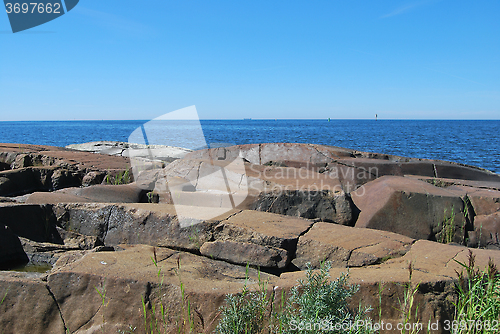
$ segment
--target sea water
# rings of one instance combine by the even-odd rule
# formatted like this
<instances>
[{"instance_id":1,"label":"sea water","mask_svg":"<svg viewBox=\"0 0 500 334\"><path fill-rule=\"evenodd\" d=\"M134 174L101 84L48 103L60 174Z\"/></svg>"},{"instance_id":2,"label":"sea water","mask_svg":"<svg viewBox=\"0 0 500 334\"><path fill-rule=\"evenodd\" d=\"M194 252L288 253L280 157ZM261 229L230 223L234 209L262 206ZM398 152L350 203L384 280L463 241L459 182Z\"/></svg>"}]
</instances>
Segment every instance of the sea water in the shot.
<instances>
[{"instance_id":1,"label":"sea water","mask_svg":"<svg viewBox=\"0 0 500 334\"><path fill-rule=\"evenodd\" d=\"M384 153L402 156L444 160L477 166L500 173L500 121L495 120L329 120L202 120L201 125L207 143L243 144L277 142L310 143L336 146L371 152ZM132 121L118 121L42 121L0 122L0 142L63 146L71 144L105 140L114 141L127 141L130 134L147 121L138 120Z\"/></svg>"}]
</instances>

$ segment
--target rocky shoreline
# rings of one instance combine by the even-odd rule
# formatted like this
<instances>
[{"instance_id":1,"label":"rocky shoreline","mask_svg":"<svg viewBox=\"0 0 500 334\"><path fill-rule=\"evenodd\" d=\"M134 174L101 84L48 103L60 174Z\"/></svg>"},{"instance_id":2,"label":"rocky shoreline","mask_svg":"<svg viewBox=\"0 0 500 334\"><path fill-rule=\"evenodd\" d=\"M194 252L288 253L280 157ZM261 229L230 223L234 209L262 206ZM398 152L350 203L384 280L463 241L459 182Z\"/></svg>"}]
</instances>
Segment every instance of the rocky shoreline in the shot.
<instances>
[{"instance_id":1,"label":"rocky shoreline","mask_svg":"<svg viewBox=\"0 0 500 334\"><path fill-rule=\"evenodd\" d=\"M258 277L267 281L277 303L281 290L288 290L303 278L307 262L317 269L324 260L332 263L331 278L349 270L352 282L361 285L354 302L381 307L381 319L398 321L398 314L394 307L404 282L408 282L408 265L414 266L412 280L420 283L416 296L420 322L451 320L455 297L454 284L461 267L456 261L465 263L470 249L475 254L477 267L484 269L490 259L500 264L500 175L479 168L443 161L408 158L318 145L276 143L234 146L192 151L179 148L132 146L124 143L98 142L64 148L21 144L0 144L0 269L12 269L27 263L52 266L49 272L0 271L0 327L4 333L112 333L143 324L143 300L149 308L159 301L169 304L172 318L186 295L197 314L194 324L197 333L214 329L225 294L241 292L246 280L251 288L258 287ZM108 300L104 306L96 289L105 289ZM159 266L164 276L159 283Z\"/></svg>"}]
</instances>

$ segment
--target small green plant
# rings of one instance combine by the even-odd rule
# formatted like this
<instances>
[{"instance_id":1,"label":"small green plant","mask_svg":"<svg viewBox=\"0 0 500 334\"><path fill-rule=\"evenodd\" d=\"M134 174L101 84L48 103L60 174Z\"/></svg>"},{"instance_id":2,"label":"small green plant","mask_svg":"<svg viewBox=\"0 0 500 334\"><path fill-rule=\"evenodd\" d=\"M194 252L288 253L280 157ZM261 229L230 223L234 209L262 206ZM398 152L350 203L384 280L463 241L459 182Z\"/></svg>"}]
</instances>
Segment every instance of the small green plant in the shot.
<instances>
[{"instance_id":1,"label":"small green plant","mask_svg":"<svg viewBox=\"0 0 500 334\"><path fill-rule=\"evenodd\" d=\"M440 244L441 243L447 244L453 242L454 237L455 233L455 218L454 207L452 207L450 216L446 215L447 210L445 208L444 213L444 218L443 222L441 226L441 230L439 240Z\"/></svg>"},{"instance_id":2,"label":"small green plant","mask_svg":"<svg viewBox=\"0 0 500 334\"><path fill-rule=\"evenodd\" d=\"M414 326L415 324L419 324L418 315L418 305L415 305L415 296L418 291L420 283L413 285L412 281L413 269L413 265L410 261L408 268L409 274L409 278L408 282L404 283L403 288L403 297L402 301L398 296L399 310L401 313L402 326L401 333L404 334L413 334L419 332L420 328Z\"/></svg>"},{"instance_id":3,"label":"small green plant","mask_svg":"<svg viewBox=\"0 0 500 334\"><path fill-rule=\"evenodd\" d=\"M142 307L145 333L150 334L161 333L161 327L166 330L168 326L168 318L167 314L169 309L164 306L162 302L159 303L159 310L158 310L160 314L158 319L157 312L157 306L153 303L151 303L149 308L148 303L147 303L143 296L142 301ZM163 286L164 276L162 273L162 270L158 263L156 248L157 247L153 247L153 255L150 257L153 263L157 270L157 275L160 287L160 291Z\"/></svg>"},{"instance_id":4,"label":"small green plant","mask_svg":"<svg viewBox=\"0 0 500 334\"><path fill-rule=\"evenodd\" d=\"M131 176L130 171L128 168L127 170L120 172L114 176L112 176L108 173L105 178L105 180L106 184L111 185L118 185L127 184L131 182Z\"/></svg>"},{"instance_id":5,"label":"small green plant","mask_svg":"<svg viewBox=\"0 0 500 334\"><path fill-rule=\"evenodd\" d=\"M379 320L382 319L382 294L385 289L385 285L383 282L379 282L378 287L378 299L379 303L378 314L378 318Z\"/></svg>"},{"instance_id":6,"label":"small green plant","mask_svg":"<svg viewBox=\"0 0 500 334\"><path fill-rule=\"evenodd\" d=\"M0 300L0 305L2 305L4 301L7 296L9 289L10 288L7 288L5 293L1 301Z\"/></svg>"},{"instance_id":7,"label":"small green plant","mask_svg":"<svg viewBox=\"0 0 500 334\"><path fill-rule=\"evenodd\" d=\"M106 302L106 295L105 280L102 284L102 286L100 290L99 288L94 286L95 289L99 295L101 299L102 313L102 321L101 330L104 334L105 319L104 310L107 306L109 302L110 301Z\"/></svg>"},{"instance_id":8,"label":"small green plant","mask_svg":"<svg viewBox=\"0 0 500 334\"><path fill-rule=\"evenodd\" d=\"M456 285L456 290L458 294L458 300L455 306L455 316L453 330L453 334L459 334L472 333L476 334L491 333L496 333L498 328L498 323L500 319L500 274L497 268L490 258L486 270L482 271L475 269L475 257L471 250L469 250L468 263L466 264L454 260L465 269L467 278L462 270L459 274L457 271L458 281Z\"/></svg>"},{"instance_id":9,"label":"small green plant","mask_svg":"<svg viewBox=\"0 0 500 334\"><path fill-rule=\"evenodd\" d=\"M291 289L289 298L284 303L281 310L273 317L279 321L274 321L277 325L271 328L271 333L280 333L284 334L295 333L343 333L360 334L375 332L371 326L349 326L349 324L365 323L372 323L366 314L372 309L368 307L362 308L361 304L356 312L348 309L348 300L359 290L359 286L348 284L348 274L343 274L334 281L330 281L329 271L331 267L329 261L321 264L319 272L312 269L308 263L306 274L306 280L299 280L299 285Z\"/></svg>"},{"instance_id":10,"label":"small green plant","mask_svg":"<svg viewBox=\"0 0 500 334\"><path fill-rule=\"evenodd\" d=\"M151 191L146 194L147 195L148 203L154 203L155 201L155 195L153 191Z\"/></svg>"},{"instance_id":11,"label":"small green plant","mask_svg":"<svg viewBox=\"0 0 500 334\"><path fill-rule=\"evenodd\" d=\"M248 287L248 276L249 266L247 265L245 282L242 293L236 295L230 294L226 296L225 305L221 310L221 318L214 332L217 334L244 334L257 333L261 332L264 327L265 314L268 306L271 301L267 294L267 284L261 281L259 271L259 291L251 292Z\"/></svg>"}]
</instances>

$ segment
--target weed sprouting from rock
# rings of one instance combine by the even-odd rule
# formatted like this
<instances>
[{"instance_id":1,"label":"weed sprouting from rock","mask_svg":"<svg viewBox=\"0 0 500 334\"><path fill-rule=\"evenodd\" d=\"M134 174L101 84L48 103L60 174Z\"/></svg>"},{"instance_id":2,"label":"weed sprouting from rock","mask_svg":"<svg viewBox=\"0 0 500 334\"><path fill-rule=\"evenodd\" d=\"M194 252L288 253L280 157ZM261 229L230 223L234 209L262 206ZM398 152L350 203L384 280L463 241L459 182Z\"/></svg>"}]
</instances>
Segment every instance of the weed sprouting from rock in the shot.
<instances>
[{"instance_id":1,"label":"weed sprouting from rock","mask_svg":"<svg viewBox=\"0 0 500 334\"><path fill-rule=\"evenodd\" d=\"M272 300L267 291L267 286L259 281L260 290L251 293L245 283L242 294L234 295L227 295L226 304L221 310L221 319L215 331L218 334L231 334L272 333L280 334L297 333L301 334L310 333L316 333L320 330L325 333L340 333L365 334L374 332L367 326L352 326L360 321L368 322L367 313L371 308L360 308L355 312L348 308L348 301L352 295L358 291L359 286L348 284L348 274L342 274L337 280L331 281L329 271L332 265L328 262L322 264L319 271L314 271L308 263L305 280L300 280L298 285L292 288L287 299L285 292L281 291L281 301L277 311L272 311L271 317L266 318L267 311L272 309ZM263 326L267 320L268 328Z\"/></svg>"},{"instance_id":2,"label":"weed sprouting from rock","mask_svg":"<svg viewBox=\"0 0 500 334\"><path fill-rule=\"evenodd\" d=\"M475 268L475 257L471 250L469 250L468 263L466 264L454 260L465 269L467 278L463 272L457 272L458 282L456 285L456 290L458 294L458 300L454 307L456 307L455 314L453 333L458 334L472 333L476 334L493 333L497 331L500 317L500 273L490 257L488 265L484 271Z\"/></svg>"},{"instance_id":3,"label":"weed sprouting from rock","mask_svg":"<svg viewBox=\"0 0 500 334\"><path fill-rule=\"evenodd\" d=\"M266 311L271 300L268 296L267 289L267 284L261 280L259 275L259 291L250 291L248 287L248 276L249 266L247 265L246 275L243 291L239 294L227 294L225 301L225 305L221 310L221 318L214 332L217 334L242 334L259 333L263 330Z\"/></svg>"},{"instance_id":4,"label":"weed sprouting from rock","mask_svg":"<svg viewBox=\"0 0 500 334\"><path fill-rule=\"evenodd\" d=\"M335 280L331 281L329 272L331 265L328 261L321 264L320 271L314 271L308 263L306 274L306 280L299 280L299 285L292 288L290 292L290 297L286 302L284 309L274 315L278 320L279 327L271 328L271 333L316 333L320 331L326 333L349 333L353 334L374 333L370 326L357 326L352 324L371 322L367 314L372 308L368 307L362 308L361 304L356 312L348 308L348 300L359 290L359 286L348 284L348 274L343 274Z\"/></svg>"}]
</instances>

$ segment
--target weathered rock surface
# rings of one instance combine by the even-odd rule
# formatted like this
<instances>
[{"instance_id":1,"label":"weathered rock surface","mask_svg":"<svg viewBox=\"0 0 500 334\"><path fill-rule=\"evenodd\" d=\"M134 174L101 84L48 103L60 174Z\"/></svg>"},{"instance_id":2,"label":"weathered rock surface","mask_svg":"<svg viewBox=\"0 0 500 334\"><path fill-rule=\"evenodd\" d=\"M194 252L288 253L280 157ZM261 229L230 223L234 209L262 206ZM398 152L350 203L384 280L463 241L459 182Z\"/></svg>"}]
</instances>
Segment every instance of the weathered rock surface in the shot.
<instances>
[{"instance_id":1,"label":"weathered rock surface","mask_svg":"<svg viewBox=\"0 0 500 334\"><path fill-rule=\"evenodd\" d=\"M36 192L27 197L26 202L28 204L46 204L69 203L87 202L102 203L138 203L147 201L146 193L147 191L139 187L134 183L129 184L115 185L97 185L81 188L68 188L49 193Z\"/></svg>"},{"instance_id":2,"label":"weathered rock surface","mask_svg":"<svg viewBox=\"0 0 500 334\"><path fill-rule=\"evenodd\" d=\"M0 272L0 298L6 297L0 305L0 328L6 333L108 333L129 330L129 325L143 329L143 300L150 319L153 305L159 317L159 303L169 307L167 333L177 333L189 299L195 332L208 331L214 327L226 294L241 292L245 283L253 290L258 287L256 266L268 274L260 274L277 306L282 290L289 289L303 278L307 262L317 269L325 259L333 264L332 279L349 268L352 282L361 284L361 292L356 295L352 307L360 300L376 309L371 316L376 318L381 306L383 320L398 320L397 306L408 278L408 264L413 264L412 286L420 283L416 296L421 321L450 319L453 312L455 269L462 269L454 260L466 262L469 249L420 239L437 240L490 248L492 250L475 250L478 265L483 269L489 257L499 263L500 176L481 169L448 162L400 157L318 145L296 144L274 144L244 145L191 152L184 151L154 152L149 148L144 157L129 147L105 143L94 145L93 149L105 147L101 154L32 145L0 144L0 197L0 225L9 228L0 233L0 259L18 257L20 262L52 264L54 269L45 274L12 273ZM125 185L99 185L106 176L129 170L130 160L122 156L127 149L133 159L144 159L141 173L134 169L135 182ZM18 317L29 312L33 320L27 324ZM151 161L151 152L165 158ZM245 277L247 263L249 278Z\"/></svg>"},{"instance_id":3,"label":"weathered rock surface","mask_svg":"<svg viewBox=\"0 0 500 334\"><path fill-rule=\"evenodd\" d=\"M173 306L183 304L186 309L189 301L196 333L213 326L212 322L217 315L218 308L223 302L226 294L240 292L245 283L253 290L257 285L257 270L248 269L248 279L244 279L246 268L187 253L161 248L155 248L148 246L133 246L119 252L111 252L89 253L74 262L61 267L49 275L47 284L59 306L65 324L70 332L82 333L91 328L107 331L114 330L126 330L130 324L143 324L142 299L148 307L155 306L157 312L156 316L160 316L160 303L164 305L167 313L169 325L165 332L170 333L175 332L180 321L187 320L187 315ZM273 282L276 278L261 272L261 279ZM96 289L105 293L104 305ZM184 293L186 300L181 300ZM184 290L181 292L181 282Z\"/></svg>"},{"instance_id":4,"label":"weathered rock surface","mask_svg":"<svg viewBox=\"0 0 500 334\"><path fill-rule=\"evenodd\" d=\"M188 153L193 151L185 148L162 145L148 145L124 142L106 141L98 141L96 142L92 142L80 144L72 144L65 147L68 149L86 152L112 155L117 156L140 158L169 162L183 157Z\"/></svg>"},{"instance_id":5,"label":"weathered rock surface","mask_svg":"<svg viewBox=\"0 0 500 334\"><path fill-rule=\"evenodd\" d=\"M398 233L415 239L444 240L449 239L454 242L464 243L468 232L472 227L464 215L464 201L460 196L443 188L436 187L426 182L409 178L394 176L385 176L367 184L352 194L352 199L361 212L356 223L356 227L376 229Z\"/></svg>"},{"instance_id":6,"label":"weathered rock surface","mask_svg":"<svg viewBox=\"0 0 500 334\"><path fill-rule=\"evenodd\" d=\"M470 242L473 244L481 247L495 249L500 250L500 211L489 215L480 215L475 217L474 226L474 232L470 233L472 241Z\"/></svg>"},{"instance_id":7,"label":"weathered rock surface","mask_svg":"<svg viewBox=\"0 0 500 334\"><path fill-rule=\"evenodd\" d=\"M355 228L319 222L315 224L310 230L299 238L296 254L293 264L302 270L307 269L306 264L309 263L312 268L319 268L321 263L325 261L330 261L334 267L361 267L376 264L387 260L391 258L401 257L408 251L415 240L395 233L359 228Z\"/></svg>"},{"instance_id":8,"label":"weathered rock surface","mask_svg":"<svg viewBox=\"0 0 500 334\"><path fill-rule=\"evenodd\" d=\"M466 264L468 260L469 249L465 247L439 244L439 243L418 239L404 256L387 260L383 263L349 269L350 282L360 285L360 290L351 301L351 306L356 308L361 300L363 305L370 305L374 310L370 315L374 321L378 320L379 309L385 322L392 322L395 328L397 323L401 321L400 304L404 290L404 284L409 281L409 273L408 268L411 263L413 268L411 280L411 285L413 289L419 284L414 303L418 308L418 319L425 327L429 320L440 322L439 330L432 333L446 333L443 328L443 320L452 320L454 309L453 304L456 300L455 285L457 275L455 271L461 272L463 268L453 260ZM500 252L491 250L472 250L474 255L477 268L484 270L490 258L496 263L500 263ZM278 284L282 286L290 286L299 279L305 279L304 271L283 273ZM336 278L342 273L347 273L346 268L336 268L330 270L331 277Z\"/></svg>"},{"instance_id":9,"label":"weathered rock surface","mask_svg":"<svg viewBox=\"0 0 500 334\"><path fill-rule=\"evenodd\" d=\"M283 249L267 246L263 246L251 243L230 241L223 241L205 242L200 249L200 253L205 256L215 259L220 259L231 263L240 264L247 262L249 265L267 268L285 268L289 262L288 252Z\"/></svg>"},{"instance_id":10,"label":"weathered rock surface","mask_svg":"<svg viewBox=\"0 0 500 334\"><path fill-rule=\"evenodd\" d=\"M129 159L122 157L101 155L83 152L73 151L66 149L48 146L30 145L0 144L0 196L17 196L39 191L51 191L71 187L101 183L106 174L127 170L130 165Z\"/></svg>"},{"instance_id":11,"label":"weathered rock surface","mask_svg":"<svg viewBox=\"0 0 500 334\"><path fill-rule=\"evenodd\" d=\"M5 334L16 333L65 334L65 325L61 316L58 305L54 299L52 294L46 282L42 281L43 275L35 273L5 272L0 272L0 294L4 301L0 305L0 327Z\"/></svg>"},{"instance_id":12,"label":"weathered rock surface","mask_svg":"<svg viewBox=\"0 0 500 334\"><path fill-rule=\"evenodd\" d=\"M261 211L271 212L275 213L312 219L318 218L323 221L335 223L343 225L352 225L354 222L354 213L352 200L342 191L332 192L327 190L315 191L287 190L283 191L266 192L259 194L257 198L250 206L251 209Z\"/></svg>"}]
</instances>

